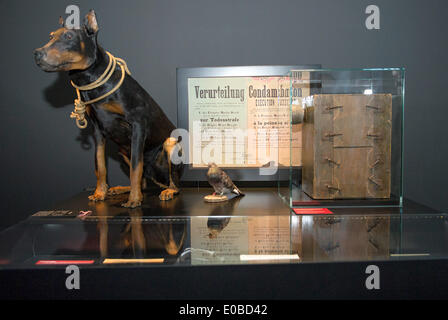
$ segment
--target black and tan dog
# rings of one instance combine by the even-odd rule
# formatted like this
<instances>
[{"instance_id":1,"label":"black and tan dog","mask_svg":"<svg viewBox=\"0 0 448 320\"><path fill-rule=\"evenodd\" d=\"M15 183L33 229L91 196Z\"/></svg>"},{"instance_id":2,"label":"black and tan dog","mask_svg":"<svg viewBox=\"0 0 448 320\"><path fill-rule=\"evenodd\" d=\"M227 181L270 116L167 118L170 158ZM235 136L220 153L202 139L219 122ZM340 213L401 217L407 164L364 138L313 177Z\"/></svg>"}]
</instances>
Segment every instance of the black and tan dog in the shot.
<instances>
[{"instance_id":1,"label":"black and tan dog","mask_svg":"<svg viewBox=\"0 0 448 320\"><path fill-rule=\"evenodd\" d=\"M74 86L86 87L105 76L106 69L110 68L110 78L104 83L90 90L80 91L80 99L86 103L104 95L108 95L101 100L85 106L86 119L93 124L96 148L95 157L95 169L97 184L94 194L88 197L94 201L102 201L109 195L130 192L128 200L123 206L132 208L140 206L143 198L142 185L146 184L146 178L164 189L159 196L161 200L171 200L179 191L179 181L182 170L182 164L172 165L171 156L172 149L181 152L176 146L176 138L169 138L175 127L151 96L129 75L124 76L123 64L109 64L114 58L97 44L97 35L99 30L95 13L92 9L86 16L85 23L80 29L70 29L64 26L50 34L50 41L44 46L34 51L36 64L45 72L68 72ZM125 162L130 168L130 187L108 188L106 175L105 145L106 138L114 141L118 146ZM125 77L120 85L121 76Z\"/></svg>"}]
</instances>

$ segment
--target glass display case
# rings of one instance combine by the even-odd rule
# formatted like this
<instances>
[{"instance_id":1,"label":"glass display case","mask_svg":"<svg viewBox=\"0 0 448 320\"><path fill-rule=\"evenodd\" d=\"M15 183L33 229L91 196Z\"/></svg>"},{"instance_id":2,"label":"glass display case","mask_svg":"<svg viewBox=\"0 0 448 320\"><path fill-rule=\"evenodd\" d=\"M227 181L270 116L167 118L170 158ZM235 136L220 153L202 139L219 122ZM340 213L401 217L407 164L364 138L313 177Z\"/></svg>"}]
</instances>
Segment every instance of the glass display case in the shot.
<instances>
[{"instance_id":1,"label":"glass display case","mask_svg":"<svg viewBox=\"0 0 448 320\"><path fill-rule=\"evenodd\" d=\"M402 170L404 95L405 72L403 68L381 68L377 69L337 69L291 70L289 74L290 90L291 137L301 141L299 148L290 148L290 159L300 158L299 163L290 161L289 188L280 188L280 195L290 204L291 208L312 207L383 206L394 206L401 207L403 203ZM308 91L303 94L303 87Z\"/></svg>"},{"instance_id":2,"label":"glass display case","mask_svg":"<svg viewBox=\"0 0 448 320\"><path fill-rule=\"evenodd\" d=\"M13 269L37 269L78 265L84 268L111 268L123 266L158 267L208 265L289 264L315 263L338 261L374 261L413 259L445 259L448 255L448 215L411 202L405 204L406 214L400 214L400 208L393 207L373 208L335 208L333 215L302 215L291 213L288 206L275 193L263 188L245 188L246 196L221 203L203 203L202 198L208 191L199 191L195 188L185 188L176 200L169 203L160 203L155 195L147 194L142 208L128 209L118 205L126 196L121 195L103 202L92 203L87 200L88 192L83 192L44 211L37 212L26 220L0 233L0 270Z\"/></svg>"},{"instance_id":3,"label":"glass display case","mask_svg":"<svg viewBox=\"0 0 448 320\"><path fill-rule=\"evenodd\" d=\"M329 290L336 296L344 293L349 288L363 288L366 280L365 267L373 263L381 268L381 283L388 289L379 291L390 295L392 283L397 296L405 292L415 292L411 283L441 283L433 280L438 273L432 271L445 269L448 255L448 215L405 201L403 208L394 207L332 208L333 214L325 215L296 214L271 188L244 188L246 196L219 203L205 203L202 198L210 192L206 188L185 188L172 202L160 202L157 192L146 192L144 202L140 208L130 209L119 206L127 195L120 195L102 202L88 202L87 197L91 192L83 192L53 207L37 212L24 221L0 232L0 297L6 299L17 298L58 299L78 297L89 299L162 299L205 299L231 297L235 299L249 298L286 297L323 298L323 289L331 282L335 289ZM67 281L72 279L74 265L79 269L81 290L67 290ZM407 282L409 274L413 274L413 282Z\"/></svg>"}]
</instances>

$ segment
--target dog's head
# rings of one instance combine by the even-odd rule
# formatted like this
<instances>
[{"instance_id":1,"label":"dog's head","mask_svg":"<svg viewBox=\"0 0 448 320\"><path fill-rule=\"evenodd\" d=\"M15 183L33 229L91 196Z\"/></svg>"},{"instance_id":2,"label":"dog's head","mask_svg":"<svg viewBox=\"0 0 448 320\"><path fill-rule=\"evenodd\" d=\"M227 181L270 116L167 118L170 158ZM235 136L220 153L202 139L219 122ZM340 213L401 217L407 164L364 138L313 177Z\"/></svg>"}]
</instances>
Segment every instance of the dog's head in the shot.
<instances>
[{"instance_id":1,"label":"dog's head","mask_svg":"<svg viewBox=\"0 0 448 320\"><path fill-rule=\"evenodd\" d=\"M50 41L42 47L35 50L34 53L35 63L44 71L49 72L53 72L75 70L82 70L86 69L92 65L96 58L97 46L97 34L99 30L95 13L92 9L86 16L84 24L78 29L70 29L63 25L61 20L62 27L50 33Z\"/></svg>"}]
</instances>

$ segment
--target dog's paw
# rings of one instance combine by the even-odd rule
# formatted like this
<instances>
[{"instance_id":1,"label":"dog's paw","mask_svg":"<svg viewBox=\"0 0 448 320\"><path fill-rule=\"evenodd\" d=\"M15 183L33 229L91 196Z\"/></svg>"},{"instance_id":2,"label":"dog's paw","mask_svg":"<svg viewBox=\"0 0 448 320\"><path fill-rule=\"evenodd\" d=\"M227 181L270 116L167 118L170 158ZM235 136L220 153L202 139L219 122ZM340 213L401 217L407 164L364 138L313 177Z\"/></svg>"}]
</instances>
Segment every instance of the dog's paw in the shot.
<instances>
[{"instance_id":1,"label":"dog's paw","mask_svg":"<svg viewBox=\"0 0 448 320\"><path fill-rule=\"evenodd\" d=\"M141 202L143 201L137 200L128 200L127 202L122 204L121 206L123 207L130 208L135 208L141 206Z\"/></svg>"},{"instance_id":2,"label":"dog's paw","mask_svg":"<svg viewBox=\"0 0 448 320\"><path fill-rule=\"evenodd\" d=\"M165 201L173 199L174 195L178 193L178 190L172 189L165 189L160 193L159 198L160 200Z\"/></svg>"},{"instance_id":3,"label":"dog's paw","mask_svg":"<svg viewBox=\"0 0 448 320\"><path fill-rule=\"evenodd\" d=\"M108 189L107 195L115 195L122 194L130 192L130 187L128 186L115 186L117 187L112 187Z\"/></svg>"},{"instance_id":4,"label":"dog's paw","mask_svg":"<svg viewBox=\"0 0 448 320\"><path fill-rule=\"evenodd\" d=\"M98 189L94 192L95 193L91 195L87 198L91 201L101 201L105 200L106 196L106 192L105 191L99 190Z\"/></svg>"},{"instance_id":5,"label":"dog's paw","mask_svg":"<svg viewBox=\"0 0 448 320\"><path fill-rule=\"evenodd\" d=\"M142 200L143 200L143 196L141 193L133 194L131 191L131 194L130 194L127 202L122 204L123 207L130 208L135 208L141 206Z\"/></svg>"}]
</instances>

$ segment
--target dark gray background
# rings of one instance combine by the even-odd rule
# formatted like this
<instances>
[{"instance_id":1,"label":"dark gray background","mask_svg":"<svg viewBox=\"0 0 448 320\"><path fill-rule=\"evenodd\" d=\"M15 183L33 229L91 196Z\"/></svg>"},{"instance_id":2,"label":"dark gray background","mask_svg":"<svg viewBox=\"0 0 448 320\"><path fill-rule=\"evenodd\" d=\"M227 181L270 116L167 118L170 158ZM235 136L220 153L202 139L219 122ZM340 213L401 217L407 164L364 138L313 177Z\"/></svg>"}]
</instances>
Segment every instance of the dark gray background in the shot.
<instances>
[{"instance_id":1,"label":"dark gray background","mask_svg":"<svg viewBox=\"0 0 448 320\"><path fill-rule=\"evenodd\" d=\"M79 4L83 15L91 8L96 9L100 27L99 42L118 57L125 58L134 76L160 104L172 121L176 122L176 67L291 64L319 63L326 67L407 67L406 87L404 176L405 196L438 209L448 210L448 146L446 77L448 44L446 39L448 0L412 1L408 0L380 1L333 0L311 1L262 0L246 1L179 0L149 1L4 1L0 3L1 17L0 24L1 40L0 115L1 181L0 228L14 223L39 210L95 184L93 169L93 151L80 142L80 131L69 116L75 94L65 75L45 74L34 65L32 50L46 43L49 33L58 27L58 18L69 4ZM364 27L365 7L370 4L377 4L381 10L381 30L369 31ZM110 184L127 184L127 178L112 158L109 162Z\"/></svg>"}]
</instances>

